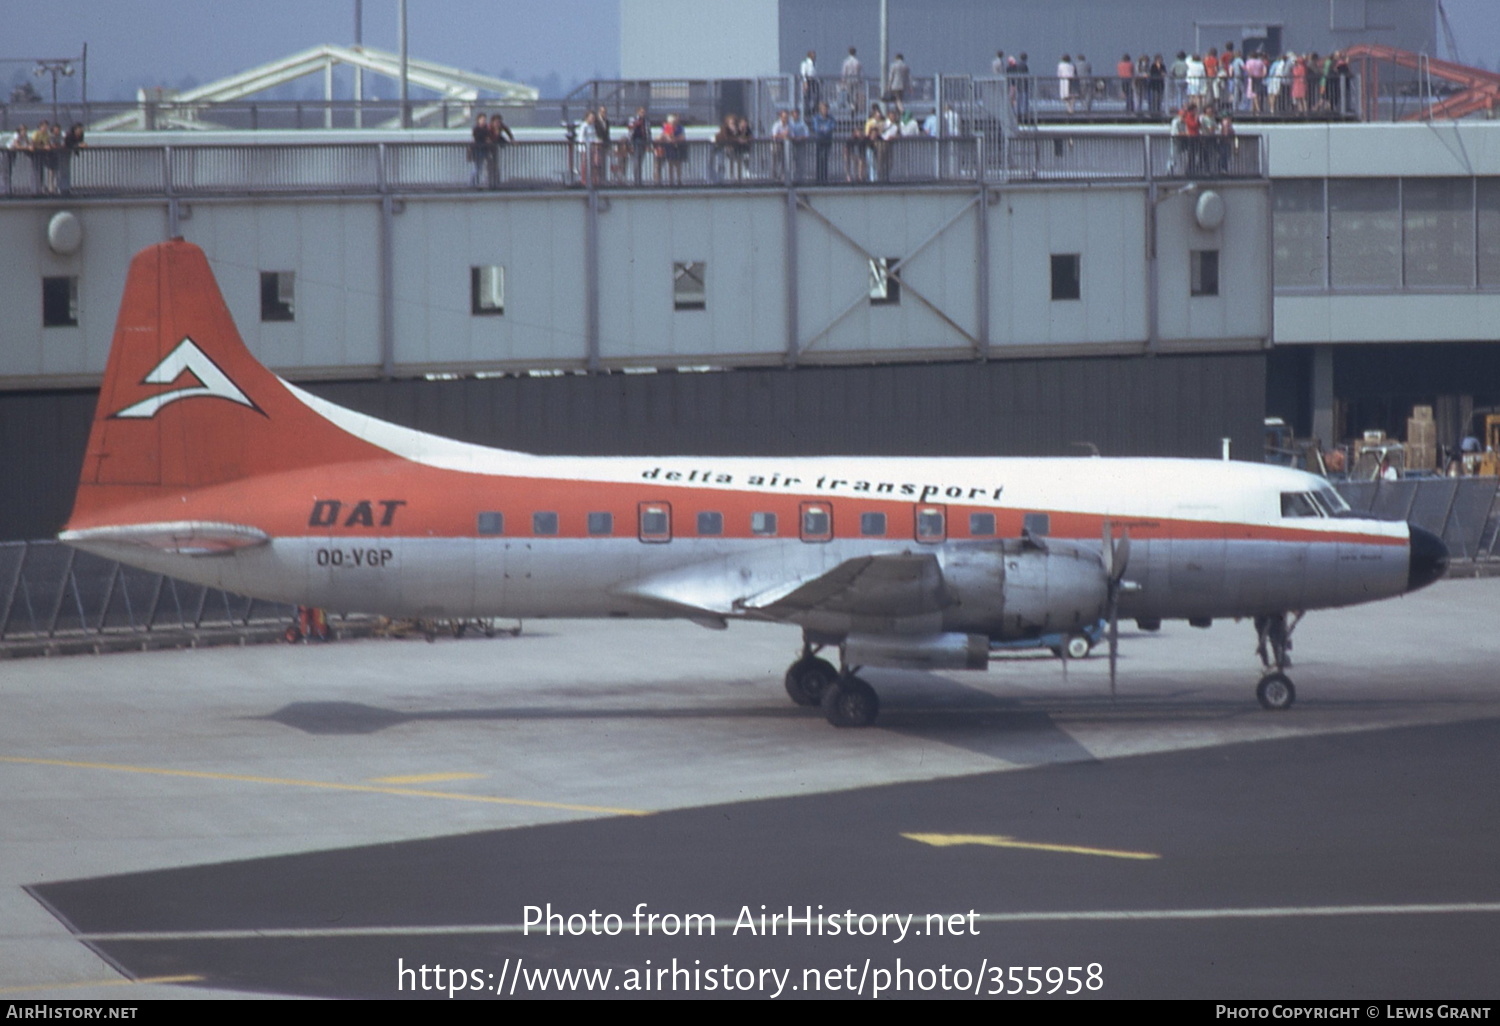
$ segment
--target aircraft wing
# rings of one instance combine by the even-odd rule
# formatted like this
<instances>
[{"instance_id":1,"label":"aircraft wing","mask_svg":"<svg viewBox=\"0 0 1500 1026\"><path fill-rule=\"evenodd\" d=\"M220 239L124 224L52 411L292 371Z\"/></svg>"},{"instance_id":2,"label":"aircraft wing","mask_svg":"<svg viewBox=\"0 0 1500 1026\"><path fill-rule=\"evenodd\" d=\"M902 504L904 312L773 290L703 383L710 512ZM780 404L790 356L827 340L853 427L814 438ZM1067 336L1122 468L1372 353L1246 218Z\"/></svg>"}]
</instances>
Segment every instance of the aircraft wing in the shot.
<instances>
[{"instance_id":1,"label":"aircraft wing","mask_svg":"<svg viewBox=\"0 0 1500 1026\"><path fill-rule=\"evenodd\" d=\"M722 564L694 567L634 583L626 589L629 593L672 611L676 615L708 627L723 628L727 617L750 615L767 619L794 619L815 613L900 619L938 612L952 603L936 557L930 553L903 553L866 556L848 560L824 572L797 576L747 596L740 588L756 575L764 583L766 574L751 575L748 568Z\"/></svg>"},{"instance_id":2,"label":"aircraft wing","mask_svg":"<svg viewBox=\"0 0 1500 1026\"><path fill-rule=\"evenodd\" d=\"M810 612L824 612L895 618L916 616L939 611L952 603L937 559L932 553L901 553L867 556L851 559L816 577L790 582L736 603L741 610L762 613L779 619Z\"/></svg>"},{"instance_id":3,"label":"aircraft wing","mask_svg":"<svg viewBox=\"0 0 1500 1026\"><path fill-rule=\"evenodd\" d=\"M221 522L178 521L93 528L63 532L59 537L64 542L86 546L124 546L153 549L174 554L194 556L227 555L241 549L263 545L270 541L270 535L255 527Z\"/></svg>"}]
</instances>

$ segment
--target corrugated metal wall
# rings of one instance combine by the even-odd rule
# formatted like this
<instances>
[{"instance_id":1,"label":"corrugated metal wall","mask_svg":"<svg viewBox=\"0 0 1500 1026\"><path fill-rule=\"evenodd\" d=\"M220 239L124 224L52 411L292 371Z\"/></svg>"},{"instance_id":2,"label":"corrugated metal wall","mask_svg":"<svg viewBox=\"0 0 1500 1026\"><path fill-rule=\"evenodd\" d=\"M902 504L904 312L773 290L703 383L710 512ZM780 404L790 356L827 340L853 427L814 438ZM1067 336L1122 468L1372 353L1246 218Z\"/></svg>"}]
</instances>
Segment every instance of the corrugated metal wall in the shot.
<instances>
[{"instance_id":1,"label":"corrugated metal wall","mask_svg":"<svg viewBox=\"0 0 1500 1026\"><path fill-rule=\"evenodd\" d=\"M1093 442L1106 455L1167 455L1216 457L1226 435L1239 457L1259 458L1266 357L1259 353L895 365L835 368L755 369L708 373L576 375L428 381L317 383L307 387L333 401L404 425L483 444L554 454L690 454L1078 455L1084 451L1073 442ZM5 481L0 540L37 539L55 535L70 509L96 395L90 392L0 394L0 480Z\"/></svg>"}]
</instances>

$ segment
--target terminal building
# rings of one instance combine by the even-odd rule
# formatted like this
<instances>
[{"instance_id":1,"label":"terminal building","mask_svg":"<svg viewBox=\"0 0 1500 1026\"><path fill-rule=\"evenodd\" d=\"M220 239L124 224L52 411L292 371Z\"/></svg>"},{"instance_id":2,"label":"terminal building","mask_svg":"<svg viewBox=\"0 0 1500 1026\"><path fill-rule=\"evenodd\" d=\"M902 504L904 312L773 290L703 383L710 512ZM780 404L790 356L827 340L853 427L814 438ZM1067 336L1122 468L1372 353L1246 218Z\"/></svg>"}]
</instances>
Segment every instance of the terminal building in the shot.
<instances>
[{"instance_id":1,"label":"terminal building","mask_svg":"<svg viewBox=\"0 0 1500 1026\"><path fill-rule=\"evenodd\" d=\"M1102 55L1108 42L1074 2L1006 21L1013 4L949 4L944 34L925 33L927 4L890 2L888 30L918 72L913 106L939 112L937 138L900 138L879 149L772 142L768 116L796 99L804 50L880 52L870 31L875 2L735 4L746 47L672 46L678 71L645 65L643 26L675 14L668 0L624 0L621 82L593 84L572 107L605 105L616 134L638 104L693 124L680 155L585 147L556 127L524 130L489 163L472 159L469 119L503 101L455 93L427 106L429 128L352 127L334 102L303 131L127 131L92 134L61 180L17 161L0 206L0 471L11 484L0 539L50 537L67 514L129 257L144 245L179 234L205 248L242 335L265 364L332 399L394 421L486 444L546 452L1221 455L1259 459L1267 414L1329 443L1375 426L1398 434L1414 403L1436 407L1439 443L1451 446L1500 392L1500 125L1481 119L1392 123L1390 107L1241 125L1237 138L1188 144L1151 119L1112 117L1108 88L1086 121L1015 119L1008 82L990 75L997 21L1039 53L1074 34ZM1431 50L1434 3L1272 3L1279 21L1236 21L1224 2L1141 6L1143 44L1172 50L1222 36L1300 49L1367 42ZM735 110L754 117L757 140L738 152L714 146L712 121ZM182 120L231 121L202 104L165 110Z\"/></svg>"}]
</instances>

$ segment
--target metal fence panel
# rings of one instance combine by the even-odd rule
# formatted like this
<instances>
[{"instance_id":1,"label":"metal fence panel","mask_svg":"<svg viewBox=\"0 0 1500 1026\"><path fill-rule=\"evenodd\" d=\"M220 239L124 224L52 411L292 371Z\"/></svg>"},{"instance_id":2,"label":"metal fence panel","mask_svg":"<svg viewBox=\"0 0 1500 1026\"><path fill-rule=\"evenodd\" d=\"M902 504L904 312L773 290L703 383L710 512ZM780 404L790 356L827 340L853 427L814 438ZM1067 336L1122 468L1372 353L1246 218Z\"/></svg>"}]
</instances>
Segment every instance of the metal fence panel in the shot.
<instances>
[{"instance_id":1,"label":"metal fence panel","mask_svg":"<svg viewBox=\"0 0 1500 1026\"><path fill-rule=\"evenodd\" d=\"M254 622L288 621L294 611L288 605L251 599L137 569L52 541L0 543L0 640L23 640L96 634L141 632L156 629L192 629L202 626L236 626Z\"/></svg>"},{"instance_id":2,"label":"metal fence panel","mask_svg":"<svg viewBox=\"0 0 1500 1026\"><path fill-rule=\"evenodd\" d=\"M177 146L169 149L173 189L183 192L231 192L374 191L380 184L377 146L362 144L289 146Z\"/></svg>"},{"instance_id":3,"label":"metal fence panel","mask_svg":"<svg viewBox=\"0 0 1500 1026\"><path fill-rule=\"evenodd\" d=\"M1454 553L1465 558L1477 558L1485 553L1483 545L1486 535L1492 528L1492 519L1497 493L1500 489L1500 478L1464 478L1457 481L1458 488L1449 512L1442 537Z\"/></svg>"}]
</instances>

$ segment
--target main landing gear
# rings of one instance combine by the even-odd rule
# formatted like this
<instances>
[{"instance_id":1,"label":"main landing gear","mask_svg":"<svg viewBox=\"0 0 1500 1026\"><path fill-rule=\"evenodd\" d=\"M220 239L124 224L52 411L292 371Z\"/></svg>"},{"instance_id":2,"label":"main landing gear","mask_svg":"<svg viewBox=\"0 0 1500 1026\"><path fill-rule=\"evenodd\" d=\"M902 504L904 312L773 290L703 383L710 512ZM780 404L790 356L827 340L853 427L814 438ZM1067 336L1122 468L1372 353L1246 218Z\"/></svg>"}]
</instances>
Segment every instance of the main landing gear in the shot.
<instances>
[{"instance_id":1,"label":"main landing gear","mask_svg":"<svg viewBox=\"0 0 1500 1026\"><path fill-rule=\"evenodd\" d=\"M821 706L829 723L837 727L862 727L871 725L878 716L879 700L873 688L855 673L857 668L836 669L833 664L817 655L821 647L805 641L802 656L788 668L785 679L786 692L798 706Z\"/></svg>"},{"instance_id":2,"label":"main landing gear","mask_svg":"<svg viewBox=\"0 0 1500 1026\"><path fill-rule=\"evenodd\" d=\"M1256 688L1257 699L1266 710L1280 711L1290 708L1295 700L1295 686L1284 671L1291 666L1292 633L1304 614L1298 611L1289 622L1286 613L1255 617L1254 623L1257 633L1257 654L1261 660L1264 671Z\"/></svg>"}]
</instances>

